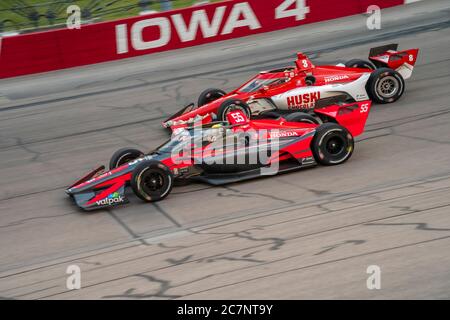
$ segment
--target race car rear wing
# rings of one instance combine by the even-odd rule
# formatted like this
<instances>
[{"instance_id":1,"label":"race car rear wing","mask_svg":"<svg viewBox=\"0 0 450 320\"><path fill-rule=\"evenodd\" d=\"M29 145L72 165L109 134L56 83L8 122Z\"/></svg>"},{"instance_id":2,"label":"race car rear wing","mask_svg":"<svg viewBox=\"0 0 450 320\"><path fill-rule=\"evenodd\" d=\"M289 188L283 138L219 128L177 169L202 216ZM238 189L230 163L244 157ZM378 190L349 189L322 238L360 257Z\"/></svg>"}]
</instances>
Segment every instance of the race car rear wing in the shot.
<instances>
[{"instance_id":1,"label":"race car rear wing","mask_svg":"<svg viewBox=\"0 0 450 320\"><path fill-rule=\"evenodd\" d=\"M344 127L355 137L363 133L365 126L371 107L371 101L369 100L350 103L344 103L332 105L318 109L315 109L315 113L324 115L331 119L332 119Z\"/></svg>"},{"instance_id":2,"label":"race car rear wing","mask_svg":"<svg viewBox=\"0 0 450 320\"><path fill-rule=\"evenodd\" d=\"M369 54L369 60L374 63L377 68L383 67L387 67L395 70L401 74L404 79L407 79L411 77L414 66L417 60L419 49L411 49L402 51L398 51L398 44L390 44L378 47L371 48Z\"/></svg>"},{"instance_id":3,"label":"race car rear wing","mask_svg":"<svg viewBox=\"0 0 450 320\"><path fill-rule=\"evenodd\" d=\"M382 55L389 51L397 51L398 49L398 44L387 44L389 45L378 46L380 47L371 48L369 54L369 59L372 57L374 57Z\"/></svg>"}]
</instances>

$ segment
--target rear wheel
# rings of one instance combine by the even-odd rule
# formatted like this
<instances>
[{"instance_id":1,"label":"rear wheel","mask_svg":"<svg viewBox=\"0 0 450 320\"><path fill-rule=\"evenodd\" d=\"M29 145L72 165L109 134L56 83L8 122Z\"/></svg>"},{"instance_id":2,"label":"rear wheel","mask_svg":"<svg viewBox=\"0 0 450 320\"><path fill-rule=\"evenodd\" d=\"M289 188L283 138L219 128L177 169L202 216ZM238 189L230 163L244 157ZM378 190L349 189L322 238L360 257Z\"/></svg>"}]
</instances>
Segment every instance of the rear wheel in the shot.
<instances>
[{"instance_id":1,"label":"rear wheel","mask_svg":"<svg viewBox=\"0 0 450 320\"><path fill-rule=\"evenodd\" d=\"M153 202L161 200L168 196L172 189L174 180L173 175L169 168L159 161L151 160L141 162L133 171L130 183L133 191L136 195L138 197L144 201L149 202Z\"/></svg>"},{"instance_id":2,"label":"rear wheel","mask_svg":"<svg viewBox=\"0 0 450 320\"><path fill-rule=\"evenodd\" d=\"M253 117L253 119L277 119L281 117L281 114L275 111L264 111Z\"/></svg>"},{"instance_id":3,"label":"rear wheel","mask_svg":"<svg viewBox=\"0 0 450 320\"><path fill-rule=\"evenodd\" d=\"M251 114L251 112L250 108L244 101L240 100L233 99L229 99L229 100L224 101L219 108L217 114L218 112L217 117L218 121L226 121L227 117L227 114L233 111L238 110L242 111L246 116L248 118L250 118Z\"/></svg>"},{"instance_id":4,"label":"rear wheel","mask_svg":"<svg viewBox=\"0 0 450 320\"><path fill-rule=\"evenodd\" d=\"M143 152L139 150L130 148L124 148L117 150L112 156L109 165L110 170L112 170L140 157L143 155Z\"/></svg>"},{"instance_id":5,"label":"rear wheel","mask_svg":"<svg viewBox=\"0 0 450 320\"><path fill-rule=\"evenodd\" d=\"M309 114L302 112L297 112L289 114L283 117L288 121L291 122L298 122L314 124L320 124L319 120L315 117Z\"/></svg>"},{"instance_id":6,"label":"rear wheel","mask_svg":"<svg viewBox=\"0 0 450 320\"><path fill-rule=\"evenodd\" d=\"M370 62L365 60L357 59L354 59L347 61L345 64L346 67L353 68L365 68L373 70L377 69L376 68L373 63Z\"/></svg>"},{"instance_id":7,"label":"rear wheel","mask_svg":"<svg viewBox=\"0 0 450 320\"><path fill-rule=\"evenodd\" d=\"M395 102L403 95L405 87L405 83L403 77L399 73L392 69L388 68L381 68L374 71L371 75L367 83L366 88L369 95L372 100L378 103L383 103L383 104Z\"/></svg>"},{"instance_id":8,"label":"rear wheel","mask_svg":"<svg viewBox=\"0 0 450 320\"><path fill-rule=\"evenodd\" d=\"M198 99L198 107L200 107L220 98L226 95L226 92L222 90L214 88L210 88L208 89L207 89L201 93Z\"/></svg>"},{"instance_id":9,"label":"rear wheel","mask_svg":"<svg viewBox=\"0 0 450 320\"><path fill-rule=\"evenodd\" d=\"M350 132L340 125L333 123L325 123L317 128L316 133L311 143L311 149L315 159L319 163L323 165L335 165L342 164L350 158L354 149L354 139Z\"/></svg>"}]
</instances>

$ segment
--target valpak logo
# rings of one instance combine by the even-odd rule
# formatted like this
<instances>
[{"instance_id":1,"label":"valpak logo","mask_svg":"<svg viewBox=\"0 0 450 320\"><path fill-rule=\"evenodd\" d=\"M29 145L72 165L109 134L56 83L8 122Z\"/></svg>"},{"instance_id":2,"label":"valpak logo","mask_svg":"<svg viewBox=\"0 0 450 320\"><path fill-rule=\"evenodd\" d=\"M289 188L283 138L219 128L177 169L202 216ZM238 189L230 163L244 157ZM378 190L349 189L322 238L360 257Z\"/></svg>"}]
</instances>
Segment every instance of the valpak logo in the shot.
<instances>
[{"instance_id":1,"label":"valpak logo","mask_svg":"<svg viewBox=\"0 0 450 320\"><path fill-rule=\"evenodd\" d=\"M118 193L120 192L115 192L111 194L108 197L98 201L96 201L96 204L99 206L116 204L124 202L124 198Z\"/></svg>"},{"instance_id":2,"label":"valpak logo","mask_svg":"<svg viewBox=\"0 0 450 320\"><path fill-rule=\"evenodd\" d=\"M293 96L287 97L287 104L289 109L308 109L314 107L316 101L320 99L320 92L310 92L312 93L307 93L300 95Z\"/></svg>"}]
</instances>

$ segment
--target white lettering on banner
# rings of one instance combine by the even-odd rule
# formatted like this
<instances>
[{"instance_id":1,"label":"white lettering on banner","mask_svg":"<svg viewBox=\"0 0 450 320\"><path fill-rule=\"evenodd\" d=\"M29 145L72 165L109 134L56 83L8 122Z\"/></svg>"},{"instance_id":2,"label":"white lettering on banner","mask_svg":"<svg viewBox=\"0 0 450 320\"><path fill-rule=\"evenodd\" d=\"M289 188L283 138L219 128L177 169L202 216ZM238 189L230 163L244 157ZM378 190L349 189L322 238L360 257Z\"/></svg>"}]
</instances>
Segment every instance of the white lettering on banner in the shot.
<instances>
[{"instance_id":1,"label":"white lettering on banner","mask_svg":"<svg viewBox=\"0 0 450 320\"><path fill-rule=\"evenodd\" d=\"M275 19L279 19L284 18L291 17L295 16L297 21L306 19L306 14L310 13L309 7L307 6L306 5L305 0L286 0L278 6L275 11ZM294 3L295 3L295 8L289 9Z\"/></svg>"},{"instance_id":2,"label":"white lettering on banner","mask_svg":"<svg viewBox=\"0 0 450 320\"><path fill-rule=\"evenodd\" d=\"M120 54L127 53L128 51L128 46L127 29L125 24L118 24L120 25L116 25L116 39L117 53Z\"/></svg>"},{"instance_id":3,"label":"white lettering on banner","mask_svg":"<svg viewBox=\"0 0 450 320\"><path fill-rule=\"evenodd\" d=\"M198 32L199 26L204 38L207 38L217 36L225 12L226 6L221 6L216 9L211 23L209 20L205 10L204 9L196 11L193 13L188 27L186 27L182 14L176 14L172 16L172 20L182 42L185 42L194 40Z\"/></svg>"},{"instance_id":4,"label":"white lettering on banner","mask_svg":"<svg viewBox=\"0 0 450 320\"><path fill-rule=\"evenodd\" d=\"M225 16L226 6L220 6L215 9L214 15L211 22L205 10L206 9L194 10L188 23L186 23L181 13L175 14L169 17L161 17L142 20L135 23L131 26L131 44L133 49L138 50L145 50L157 48L167 45L170 41L172 36L171 31L171 22L182 42L186 42L196 40L199 28L204 38L210 38L218 35ZM234 4L222 30L221 35L231 34L237 28L247 27L253 30L258 29L262 27L252 8L248 2ZM117 54L129 53L128 42L128 30L126 24L116 25L116 50ZM143 30L148 27L159 27L160 32L159 39L148 41L144 41L143 36Z\"/></svg>"},{"instance_id":5,"label":"white lettering on banner","mask_svg":"<svg viewBox=\"0 0 450 320\"><path fill-rule=\"evenodd\" d=\"M253 30L261 28L261 25L255 14L250 6L247 2L239 3L234 5L231 12L222 32L222 35L232 33L236 28L243 27L248 27ZM244 18L243 20L239 20L241 14Z\"/></svg>"},{"instance_id":6,"label":"white lettering on banner","mask_svg":"<svg viewBox=\"0 0 450 320\"><path fill-rule=\"evenodd\" d=\"M138 21L132 26L131 31L132 38L131 39L134 49L139 50L144 50L156 48L161 47L169 43L171 37L170 26L170 21L166 18L162 17L160 18L156 18ZM143 30L148 27L152 27L153 26L158 26L160 30L160 35L159 39L150 41L143 41Z\"/></svg>"}]
</instances>

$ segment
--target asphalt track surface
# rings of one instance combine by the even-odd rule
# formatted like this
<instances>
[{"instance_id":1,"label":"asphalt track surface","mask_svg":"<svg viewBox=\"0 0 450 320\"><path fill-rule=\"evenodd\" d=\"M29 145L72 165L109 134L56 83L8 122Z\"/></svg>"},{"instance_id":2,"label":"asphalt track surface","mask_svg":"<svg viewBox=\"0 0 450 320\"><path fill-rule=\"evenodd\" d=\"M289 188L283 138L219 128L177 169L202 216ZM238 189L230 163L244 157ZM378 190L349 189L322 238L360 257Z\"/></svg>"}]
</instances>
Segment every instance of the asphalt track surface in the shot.
<instances>
[{"instance_id":1,"label":"asphalt track surface","mask_svg":"<svg viewBox=\"0 0 450 320\"><path fill-rule=\"evenodd\" d=\"M450 57L450 3L446 1L425 1L383 11L382 30L371 31L366 28L366 17L362 15L194 48L81 68L0 81L0 297L7 299L169 299L173 298L202 299L254 298L259 299L349 298L353 299L450 298L450 104L449 93ZM107 162L113 151L126 145L148 150L166 140L169 134L159 126L162 119L193 100L206 87L234 88L257 71L292 64L296 50L310 53L315 63L337 63L353 58L366 58L370 47L398 41L401 48L421 48L420 56L404 97L393 105L374 105L369 117L366 133L359 138L352 159L341 166L307 169L283 175L220 187L196 184L176 188L166 200L155 204L145 204L134 198L130 204L113 209L86 213L78 210L64 194L64 188L90 169ZM66 267L77 264L82 270L82 290L66 290ZM378 265L381 269L381 290L367 290L368 265Z\"/></svg>"}]
</instances>

